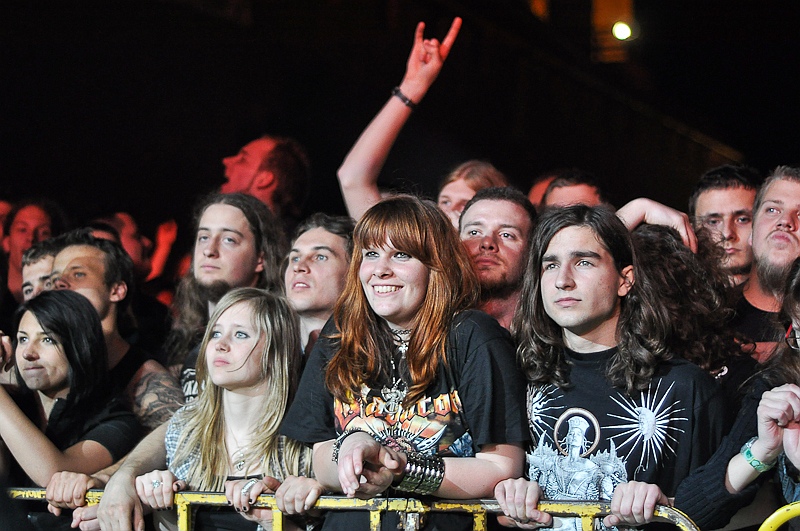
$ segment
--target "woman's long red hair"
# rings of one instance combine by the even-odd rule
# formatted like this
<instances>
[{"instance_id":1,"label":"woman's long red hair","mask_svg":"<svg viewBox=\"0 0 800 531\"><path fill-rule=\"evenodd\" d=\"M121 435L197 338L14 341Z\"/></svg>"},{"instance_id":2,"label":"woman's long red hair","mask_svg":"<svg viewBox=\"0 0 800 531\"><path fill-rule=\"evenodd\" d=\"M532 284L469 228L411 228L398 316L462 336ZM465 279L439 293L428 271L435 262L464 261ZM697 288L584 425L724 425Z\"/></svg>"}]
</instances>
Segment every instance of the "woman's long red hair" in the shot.
<instances>
[{"instance_id":1,"label":"woman's long red hair","mask_svg":"<svg viewBox=\"0 0 800 531\"><path fill-rule=\"evenodd\" d=\"M334 310L334 319L338 332L333 338L339 348L326 369L326 385L335 397L348 403L359 394L362 384L375 382L382 374L386 374L392 341L386 322L374 313L368 303L359 276L363 249L383 248L387 243L421 261L430 270L426 296L414 319L413 330L406 357L412 382L404 403L411 404L418 400L434 379L439 362L445 361L446 342L453 318L458 313L475 305L479 296L477 280L470 260L455 230L447 218L433 203L410 196L397 196L378 203L366 212L355 228L353 257L351 261L344 290Z\"/></svg>"}]
</instances>

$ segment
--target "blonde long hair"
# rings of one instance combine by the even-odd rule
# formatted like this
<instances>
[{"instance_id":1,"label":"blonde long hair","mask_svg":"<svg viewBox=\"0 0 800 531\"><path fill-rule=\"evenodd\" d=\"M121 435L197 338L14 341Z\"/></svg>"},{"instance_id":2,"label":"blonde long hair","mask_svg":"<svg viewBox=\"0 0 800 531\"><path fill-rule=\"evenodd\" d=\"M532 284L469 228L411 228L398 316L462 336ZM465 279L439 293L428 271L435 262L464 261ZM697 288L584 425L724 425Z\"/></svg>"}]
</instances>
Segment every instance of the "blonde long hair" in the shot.
<instances>
[{"instance_id":1,"label":"blonde long hair","mask_svg":"<svg viewBox=\"0 0 800 531\"><path fill-rule=\"evenodd\" d=\"M301 356L299 324L296 315L284 297L256 288L240 288L231 291L219 301L206 329L197 359L197 380L199 384L199 396L193 404L181 411L188 417L180 437L174 460L176 464L191 461L187 477L188 483L193 489L208 491L222 491L229 469L229 457L225 442L225 421L222 402L223 390L212 382L206 366L206 351L214 326L225 311L237 304L248 304L253 316L253 324L259 335L265 338L261 359L261 376L270 382L265 391L263 414L257 425L253 426L254 436L245 457L248 461L254 458L261 461L262 473L282 480L288 475L310 475L310 451L303 445L279 435L279 427L296 390ZM285 442L281 451L280 439Z\"/></svg>"}]
</instances>

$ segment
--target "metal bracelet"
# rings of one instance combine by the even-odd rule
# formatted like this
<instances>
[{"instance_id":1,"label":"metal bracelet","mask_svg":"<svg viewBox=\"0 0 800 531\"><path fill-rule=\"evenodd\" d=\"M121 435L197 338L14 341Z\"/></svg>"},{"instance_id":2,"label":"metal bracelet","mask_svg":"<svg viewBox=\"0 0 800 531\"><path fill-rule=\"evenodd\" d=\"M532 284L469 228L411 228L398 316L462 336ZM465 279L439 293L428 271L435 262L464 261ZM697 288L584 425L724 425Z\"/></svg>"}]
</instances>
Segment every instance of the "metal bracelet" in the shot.
<instances>
[{"instance_id":1,"label":"metal bracelet","mask_svg":"<svg viewBox=\"0 0 800 531\"><path fill-rule=\"evenodd\" d=\"M426 456L418 452L409 452L407 455L407 460L402 479L395 488L399 490L424 495L431 494L437 490L443 481L444 475L444 462L442 458L438 456Z\"/></svg>"}]
</instances>

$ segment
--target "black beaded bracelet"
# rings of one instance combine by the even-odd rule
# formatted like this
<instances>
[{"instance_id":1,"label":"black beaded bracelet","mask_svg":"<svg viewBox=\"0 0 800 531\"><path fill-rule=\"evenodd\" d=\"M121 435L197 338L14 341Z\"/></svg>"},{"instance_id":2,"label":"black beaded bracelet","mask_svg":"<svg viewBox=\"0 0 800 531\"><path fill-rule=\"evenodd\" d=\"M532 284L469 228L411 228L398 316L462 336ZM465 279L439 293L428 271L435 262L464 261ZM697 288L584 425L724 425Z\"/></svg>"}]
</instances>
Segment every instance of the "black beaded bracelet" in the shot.
<instances>
[{"instance_id":1,"label":"black beaded bracelet","mask_svg":"<svg viewBox=\"0 0 800 531\"><path fill-rule=\"evenodd\" d=\"M331 460L338 464L338 460L340 448L343 443L345 438L355 433L361 432L366 433L365 431L359 428L352 428L345 431L337 437L335 441L333 446Z\"/></svg>"},{"instance_id":2,"label":"black beaded bracelet","mask_svg":"<svg viewBox=\"0 0 800 531\"><path fill-rule=\"evenodd\" d=\"M392 89L392 96L396 97L412 110L414 110L417 108L417 104L415 103L409 98L401 91L399 86Z\"/></svg>"}]
</instances>

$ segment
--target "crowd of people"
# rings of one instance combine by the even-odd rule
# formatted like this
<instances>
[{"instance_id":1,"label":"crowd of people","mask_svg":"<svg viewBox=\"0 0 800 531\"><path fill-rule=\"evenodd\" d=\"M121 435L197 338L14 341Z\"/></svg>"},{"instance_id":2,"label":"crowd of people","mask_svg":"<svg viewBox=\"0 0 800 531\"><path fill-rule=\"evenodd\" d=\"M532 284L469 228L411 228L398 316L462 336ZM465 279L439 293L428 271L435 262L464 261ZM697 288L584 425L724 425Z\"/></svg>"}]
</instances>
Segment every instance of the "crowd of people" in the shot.
<instances>
[{"instance_id":1,"label":"crowd of people","mask_svg":"<svg viewBox=\"0 0 800 531\"><path fill-rule=\"evenodd\" d=\"M711 169L697 180L686 214L642 197L614 210L594 176L574 168L554 170L534 180L527 196L487 161L465 161L443 180L437 201L379 190L377 177L400 131L437 78L462 25L456 18L444 40L424 39L424 23L417 27L404 78L346 156L337 174L350 217L320 213L298 220L309 187L308 158L295 140L265 135L224 160L226 185L198 201L194 219L194 248L173 294L135 288L163 275L176 227L161 226L154 243L142 235L129 212L113 212L68 230L57 205L46 199L21 200L5 208L0 315L0 472L5 485L46 487L48 504L21 507L27 516L13 528L130 530L174 528L173 493L182 490L225 492L230 507L196 511L195 530L271 529L273 511L252 506L261 493L273 493L290 529L363 529L369 524L365 511L313 511L315 500L326 492L360 499L381 496L457 499L496 498L503 512L492 525L530 529L557 524L537 507L540 500L597 500L611 502L611 513L597 525L606 528L649 523L657 505L674 505L704 529L751 525L784 502L800 498L800 167L777 166L764 181L753 168L729 165ZM472 529L471 516L433 513L423 516L423 530ZM91 488L105 489L99 506L85 506L85 493ZM382 528L396 530L402 516L389 512ZM574 519L562 518L559 525L580 529Z\"/></svg>"}]
</instances>

